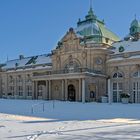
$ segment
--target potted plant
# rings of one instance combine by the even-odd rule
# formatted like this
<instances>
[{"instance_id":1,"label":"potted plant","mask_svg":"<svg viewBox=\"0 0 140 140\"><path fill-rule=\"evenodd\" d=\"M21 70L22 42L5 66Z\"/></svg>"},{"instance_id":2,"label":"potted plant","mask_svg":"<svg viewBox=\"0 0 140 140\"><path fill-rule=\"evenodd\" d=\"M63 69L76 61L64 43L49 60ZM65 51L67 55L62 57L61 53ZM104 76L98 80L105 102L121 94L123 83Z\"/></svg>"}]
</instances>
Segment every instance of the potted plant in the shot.
<instances>
[{"instance_id":1,"label":"potted plant","mask_svg":"<svg viewBox=\"0 0 140 140\"><path fill-rule=\"evenodd\" d=\"M122 103L124 104L128 104L129 102L130 94L127 93L123 93L120 95Z\"/></svg>"},{"instance_id":2,"label":"potted plant","mask_svg":"<svg viewBox=\"0 0 140 140\"><path fill-rule=\"evenodd\" d=\"M105 96L101 96L101 102L103 103L107 103L108 101L108 95L103 95Z\"/></svg>"}]
</instances>

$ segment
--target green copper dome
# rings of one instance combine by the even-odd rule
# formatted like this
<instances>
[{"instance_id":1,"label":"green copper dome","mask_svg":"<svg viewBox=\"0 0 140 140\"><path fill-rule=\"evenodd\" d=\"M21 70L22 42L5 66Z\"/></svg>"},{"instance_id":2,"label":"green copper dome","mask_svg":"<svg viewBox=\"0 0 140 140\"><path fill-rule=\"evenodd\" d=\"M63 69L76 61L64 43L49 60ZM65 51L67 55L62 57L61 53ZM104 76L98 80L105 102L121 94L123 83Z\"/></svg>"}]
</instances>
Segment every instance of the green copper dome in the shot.
<instances>
[{"instance_id":1,"label":"green copper dome","mask_svg":"<svg viewBox=\"0 0 140 140\"><path fill-rule=\"evenodd\" d=\"M81 22L80 18L77 24L76 32L77 34L86 38L88 42L97 43L101 43L110 44L116 41L119 41L120 40L118 36L112 32L107 28L106 27L104 21L102 21L98 20L96 15L94 13L92 9L91 7L90 9L87 16L85 16L85 20L82 20Z\"/></svg>"},{"instance_id":2,"label":"green copper dome","mask_svg":"<svg viewBox=\"0 0 140 140\"><path fill-rule=\"evenodd\" d=\"M136 19L134 19L131 24L131 28L132 26L139 27L140 27L140 22Z\"/></svg>"}]
</instances>

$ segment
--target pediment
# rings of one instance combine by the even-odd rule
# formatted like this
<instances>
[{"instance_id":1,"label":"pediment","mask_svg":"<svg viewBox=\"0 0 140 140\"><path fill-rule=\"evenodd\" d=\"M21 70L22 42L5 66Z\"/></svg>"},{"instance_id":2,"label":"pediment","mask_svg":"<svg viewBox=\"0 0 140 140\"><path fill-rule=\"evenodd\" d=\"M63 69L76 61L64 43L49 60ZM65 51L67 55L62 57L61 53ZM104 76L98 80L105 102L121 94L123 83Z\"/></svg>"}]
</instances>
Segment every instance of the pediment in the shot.
<instances>
[{"instance_id":1,"label":"pediment","mask_svg":"<svg viewBox=\"0 0 140 140\"><path fill-rule=\"evenodd\" d=\"M77 34L75 33L73 28L70 28L68 32L66 34L62 39L61 41L64 42L70 42L77 39L79 38L75 35Z\"/></svg>"}]
</instances>

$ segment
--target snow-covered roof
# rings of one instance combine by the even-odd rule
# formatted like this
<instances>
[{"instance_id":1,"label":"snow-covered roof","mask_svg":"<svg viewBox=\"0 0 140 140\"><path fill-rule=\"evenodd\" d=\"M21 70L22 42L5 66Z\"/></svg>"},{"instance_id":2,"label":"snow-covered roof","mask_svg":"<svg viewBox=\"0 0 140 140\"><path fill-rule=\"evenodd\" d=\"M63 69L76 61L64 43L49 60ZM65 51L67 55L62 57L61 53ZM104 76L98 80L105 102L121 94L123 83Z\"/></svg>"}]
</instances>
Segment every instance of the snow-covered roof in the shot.
<instances>
[{"instance_id":1,"label":"snow-covered roof","mask_svg":"<svg viewBox=\"0 0 140 140\"><path fill-rule=\"evenodd\" d=\"M115 49L114 50L115 54L119 54L123 53L132 52L140 51L140 40L136 41L129 40L127 41L123 40L125 41L118 42L113 44L113 46ZM123 50L121 51L120 52L120 47L123 47Z\"/></svg>"},{"instance_id":2,"label":"snow-covered roof","mask_svg":"<svg viewBox=\"0 0 140 140\"><path fill-rule=\"evenodd\" d=\"M52 64L51 57L50 55L46 54L42 55L36 56L27 57L20 59L11 60L7 61L3 67L1 68L4 69L9 69L18 68L27 67L40 65L44 64L42 65L46 65L50 66Z\"/></svg>"},{"instance_id":3,"label":"snow-covered roof","mask_svg":"<svg viewBox=\"0 0 140 140\"><path fill-rule=\"evenodd\" d=\"M134 55L136 56L131 56L127 58L125 58L122 56L121 56L114 58L109 59L107 62L112 62L125 60L126 62L126 60L135 59L140 59L140 55Z\"/></svg>"}]
</instances>

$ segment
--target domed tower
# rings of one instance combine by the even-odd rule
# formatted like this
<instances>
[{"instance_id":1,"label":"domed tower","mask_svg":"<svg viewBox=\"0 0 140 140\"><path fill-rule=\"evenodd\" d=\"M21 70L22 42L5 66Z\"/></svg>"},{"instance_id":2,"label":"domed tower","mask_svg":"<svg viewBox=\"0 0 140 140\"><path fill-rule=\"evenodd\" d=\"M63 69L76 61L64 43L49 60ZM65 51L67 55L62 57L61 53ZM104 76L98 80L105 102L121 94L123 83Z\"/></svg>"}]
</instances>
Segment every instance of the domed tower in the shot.
<instances>
[{"instance_id":1,"label":"domed tower","mask_svg":"<svg viewBox=\"0 0 140 140\"><path fill-rule=\"evenodd\" d=\"M130 35L134 37L136 40L140 39L140 22L135 18L132 22L130 28Z\"/></svg>"},{"instance_id":2,"label":"domed tower","mask_svg":"<svg viewBox=\"0 0 140 140\"><path fill-rule=\"evenodd\" d=\"M112 43L120 40L118 36L108 29L105 25L104 20L103 21L99 20L95 14L94 13L92 7L90 7L90 8L87 15L86 15L84 20L79 19L79 21L77 23L76 33L80 36L85 38L87 44L88 43L102 44L106 44L110 46Z\"/></svg>"}]
</instances>

